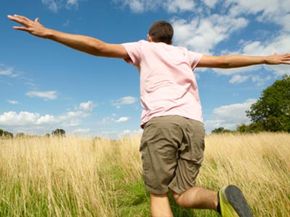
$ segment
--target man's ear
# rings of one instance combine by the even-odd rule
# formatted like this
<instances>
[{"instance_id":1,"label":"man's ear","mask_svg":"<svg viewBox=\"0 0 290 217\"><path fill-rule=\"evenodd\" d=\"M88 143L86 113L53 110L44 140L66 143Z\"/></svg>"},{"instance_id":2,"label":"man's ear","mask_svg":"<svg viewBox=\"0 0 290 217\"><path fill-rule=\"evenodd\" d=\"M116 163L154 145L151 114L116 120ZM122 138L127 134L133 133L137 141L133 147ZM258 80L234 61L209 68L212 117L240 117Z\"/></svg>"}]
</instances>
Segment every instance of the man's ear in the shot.
<instances>
[{"instance_id":1,"label":"man's ear","mask_svg":"<svg viewBox=\"0 0 290 217\"><path fill-rule=\"evenodd\" d=\"M147 41L152 42L153 42L152 38L148 33L147 35Z\"/></svg>"}]
</instances>

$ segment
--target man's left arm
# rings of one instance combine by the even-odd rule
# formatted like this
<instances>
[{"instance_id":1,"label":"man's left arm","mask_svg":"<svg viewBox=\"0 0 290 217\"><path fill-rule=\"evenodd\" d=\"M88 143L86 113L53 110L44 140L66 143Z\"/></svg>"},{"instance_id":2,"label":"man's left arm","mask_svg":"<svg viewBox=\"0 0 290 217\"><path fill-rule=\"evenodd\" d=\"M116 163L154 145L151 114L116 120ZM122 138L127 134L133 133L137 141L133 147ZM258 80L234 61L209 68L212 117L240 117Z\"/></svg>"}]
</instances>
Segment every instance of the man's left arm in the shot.
<instances>
[{"instance_id":1,"label":"man's left arm","mask_svg":"<svg viewBox=\"0 0 290 217\"><path fill-rule=\"evenodd\" d=\"M233 68L242 67L261 64L267 64L271 65L282 64L290 64L290 55L289 53L287 54L277 54L266 56L255 56L237 55L215 56L209 56L203 55L197 65L197 67L221 68Z\"/></svg>"},{"instance_id":2,"label":"man's left arm","mask_svg":"<svg viewBox=\"0 0 290 217\"><path fill-rule=\"evenodd\" d=\"M126 59L130 58L126 50L122 45L118 44L110 44L95 38L83 35L71 34L62 32L44 27L38 20L39 19L31 20L26 17L18 15L9 16L9 14L8 18L13 21L20 24L22 26L16 26L12 28L30 33L32 35L42 38L49 39L62 44L71 48L97 56L110 57Z\"/></svg>"}]
</instances>

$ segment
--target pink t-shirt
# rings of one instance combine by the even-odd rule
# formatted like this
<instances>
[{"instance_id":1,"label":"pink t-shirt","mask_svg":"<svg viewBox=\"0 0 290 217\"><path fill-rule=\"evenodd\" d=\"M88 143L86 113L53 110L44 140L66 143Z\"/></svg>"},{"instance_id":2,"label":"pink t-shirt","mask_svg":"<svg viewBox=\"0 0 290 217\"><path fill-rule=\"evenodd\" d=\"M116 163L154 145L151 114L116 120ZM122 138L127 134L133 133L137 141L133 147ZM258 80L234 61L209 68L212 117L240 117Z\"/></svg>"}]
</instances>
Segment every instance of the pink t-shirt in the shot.
<instances>
[{"instance_id":1,"label":"pink t-shirt","mask_svg":"<svg viewBox=\"0 0 290 217\"><path fill-rule=\"evenodd\" d=\"M130 59L126 61L136 66L140 73L140 89L142 110L141 121L141 127L152 118L154 117L170 115L177 115L203 122L201 105L199 95L196 79L193 71L203 55L189 51L185 48L169 45L165 43L158 43L141 40L137 42L127 43L122 44L128 52Z\"/></svg>"}]
</instances>

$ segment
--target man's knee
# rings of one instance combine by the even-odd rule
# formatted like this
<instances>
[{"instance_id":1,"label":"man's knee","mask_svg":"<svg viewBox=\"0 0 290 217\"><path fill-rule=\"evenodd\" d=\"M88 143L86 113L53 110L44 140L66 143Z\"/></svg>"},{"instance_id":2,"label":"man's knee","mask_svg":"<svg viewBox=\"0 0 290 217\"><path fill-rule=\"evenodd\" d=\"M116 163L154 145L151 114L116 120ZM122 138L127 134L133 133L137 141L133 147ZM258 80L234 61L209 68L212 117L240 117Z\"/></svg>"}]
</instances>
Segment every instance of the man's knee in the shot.
<instances>
[{"instance_id":1,"label":"man's knee","mask_svg":"<svg viewBox=\"0 0 290 217\"><path fill-rule=\"evenodd\" d=\"M182 205L180 203L181 198L180 200L181 196L182 195L175 192L173 192L173 196L175 200L175 201L178 205Z\"/></svg>"}]
</instances>

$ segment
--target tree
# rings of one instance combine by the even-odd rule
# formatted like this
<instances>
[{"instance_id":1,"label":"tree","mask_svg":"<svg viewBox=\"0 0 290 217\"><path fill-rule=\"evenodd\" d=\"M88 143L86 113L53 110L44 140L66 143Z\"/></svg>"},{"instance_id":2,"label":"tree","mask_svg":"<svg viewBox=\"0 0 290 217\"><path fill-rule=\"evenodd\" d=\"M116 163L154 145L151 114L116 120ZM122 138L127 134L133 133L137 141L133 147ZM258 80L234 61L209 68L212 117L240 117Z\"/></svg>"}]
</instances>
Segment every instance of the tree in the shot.
<instances>
[{"instance_id":1,"label":"tree","mask_svg":"<svg viewBox=\"0 0 290 217\"><path fill-rule=\"evenodd\" d=\"M61 129L57 129L53 131L52 130L52 135L55 136L65 136L65 132L66 134L65 130Z\"/></svg>"},{"instance_id":2,"label":"tree","mask_svg":"<svg viewBox=\"0 0 290 217\"><path fill-rule=\"evenodd\" d=\"M211 131L211 133L219 134L222 133L229 133L233 131L223 128L225 127L220 127L218 128L217 128Z\"/></svg>"},{"instance_id":3,"label":"tree","mask_svg":"<svg viewBox=\"0 0 290 217\"><path fill-rule=\"evenodd\" d=\"M0 137L9 138L13 138L13 133L0 129Z\"/></svg>"},{"instance_id":4,"label":"tree","mask_svg":"<svg viewBox=\"0 0 290 217\"><path fill-rule=\"evenodd\" d=\"M25 134L21 132L19 133L17 133L15 137L18 138L24 138L25 136Z\"/></svg>"},{"instance_id":5,"label":"tree","mask_svg":"<svg viewBox=\"0 0 290 217\"><path fill-rule=\"evenodd\" d=\"M247 116L252 120L252 124L249 125L250 127L259 131L274 131L272 132L283 131L290 132L290 75L285 75L281 80L277 80L270 86L263 91L262 95L257 102L253 104L247 112Z\"/></svg>"}]
</instances>

